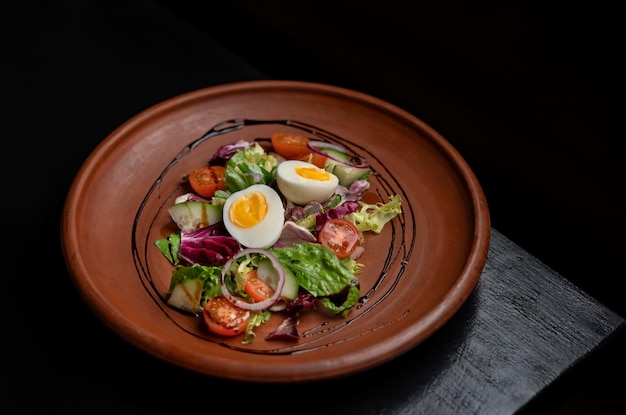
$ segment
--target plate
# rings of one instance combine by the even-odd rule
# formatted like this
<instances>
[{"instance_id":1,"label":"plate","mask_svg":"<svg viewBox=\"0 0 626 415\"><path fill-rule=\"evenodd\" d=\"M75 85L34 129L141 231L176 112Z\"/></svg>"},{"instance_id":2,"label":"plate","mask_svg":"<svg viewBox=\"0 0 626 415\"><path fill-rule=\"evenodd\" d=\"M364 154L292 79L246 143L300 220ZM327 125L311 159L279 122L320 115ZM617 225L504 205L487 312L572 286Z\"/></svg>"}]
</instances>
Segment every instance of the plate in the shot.
<instances>
[{"instance_id":1,"label":"plate","mask_svg":"<svg viewBox=\"0 0 626 415\"><path fill-rule=\"evenodd\" d=\"M127 341L151 355L186 369L216 377L255 382L295 382L321 380L349 375L380 365L414 348L446 323L473 292L486 260L490 237L490 219L487 203L480 184L465 160L443 137L419 119L394 105L363 93L334 86L296 81L252 81L217 86L191 92L163 101L134 116L106 137L86 160L71 184L65 203L61 227L63 251L70 274L82 298L103 322ZM360 278L361 299L346 318L315 312L303 313L299 326L299 342L267 341L264 337L280 323L276 319L258 328L255 342L243 345L240 338L219 338L206 333L197 317L189 316L167 306L166 299L172 268L153 243L173 231L167 209L185 189L180 178L192 169L207 163L214 151L223 144L266 137L276 131L291 131L344 146L367 160L373 169L371 191L386 201L390 195L401 195L403 213L387 224L380 234L367 234L364 255L358 260L365 265Z\"/></svg>"}]
</instances>

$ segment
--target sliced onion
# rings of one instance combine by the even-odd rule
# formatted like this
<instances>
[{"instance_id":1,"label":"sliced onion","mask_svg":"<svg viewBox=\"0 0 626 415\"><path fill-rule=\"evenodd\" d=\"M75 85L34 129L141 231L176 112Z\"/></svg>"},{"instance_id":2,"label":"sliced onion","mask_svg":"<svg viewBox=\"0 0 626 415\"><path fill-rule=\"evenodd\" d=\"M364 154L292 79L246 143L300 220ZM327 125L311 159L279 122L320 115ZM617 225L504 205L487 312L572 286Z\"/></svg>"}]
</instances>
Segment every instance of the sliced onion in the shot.
<instances>
[{"instance_id":1,"label":"sliced onion","mask_svg":"<svg viewBox=\"0 0 626 415\"><path fill-rule=\"evenodd\" d=\"M310 140L307 144L308 149L317 154L328 158L334 161L354 168L365 169L369 168L369 164L363 163L363 160L359 157L345 148L328 142L320 141ZM323 148L329 148L337 151L347 155L351 159L357 159L361 161L361 163L349 163L342 160L336 158L320 150Z\"/></svg>"},{"instance_id":2,"label":"sliced onion","mask_svg":"<svg viewBox=\"0 0 626 415\"><path fill-rule=\"evenodd\" d=\"M264 249L248 248L240 251L229 260L223 267L221 275L220 287L223 296L229 301L240 308L251 311L261 311L269 308L277 302L280 298L285 281L285 273L283 268L277 258L268 251ZM279 280L273 296L261 302L253 303L247 302L232 295L225 284L226 276L233 261L248 254L254 254L252 253L261 254L267 257L278 272L279 276Z\"/></svg>"}]
</instances>

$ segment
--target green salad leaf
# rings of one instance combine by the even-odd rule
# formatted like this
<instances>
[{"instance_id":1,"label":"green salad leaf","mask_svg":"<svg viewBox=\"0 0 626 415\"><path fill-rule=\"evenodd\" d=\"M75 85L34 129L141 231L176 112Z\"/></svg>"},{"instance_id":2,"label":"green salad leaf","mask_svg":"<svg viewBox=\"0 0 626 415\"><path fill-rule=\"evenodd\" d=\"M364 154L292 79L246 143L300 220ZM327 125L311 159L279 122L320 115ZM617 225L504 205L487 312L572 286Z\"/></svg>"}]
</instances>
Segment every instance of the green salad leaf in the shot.
<instances>
[{"instance_id":1,"label":"green salad leaf","mask_svg":"<svg viewBox=\"0 0 626 415\"><path fill-rule=\"evenodd\" d=\"M202 305L211 298L216 296L221 295L220 281L222 268L217 266L205 266L197 264L189 266L178 266L173 269L170 284L170 293L174 288L175 286L187 280L198 279L203 281L203 297Z\"/></svg>"},{"instance_id":2,"label":"green salad leaf","mask_svg":"<svg viewBox=\"0 0 626 415\"><path fill-rule=\"evenodd\" d=\"M276 179L278 160L273 155L266 153L259 143L255 142L249 148L237 151L226 163L226 167L225 176L227 184L227 190L232 193L246 188L255 184L265 184L269 186L273 185Z\"/></svg>"},{"instance_id":3,"label":"green salad leaf","mask_svg":"<svg viewBox=\"0 0 626 415\"><path fill-rule=\"evenodd\" d=\"M168 261L173 265L177 265L180 261L179 257L179 253L181 241L181 236L180 232L175 232L165 237L155 241L154 243L159 249Z\"/></svg>"},{"instance_id":4,"label":"green salad leaf","mask_svg":"<svg viewBox=\"0 0 626 415\"><path fill-rule=\"evenodd\" d=\"M333 313L344 316L348 314L351 308L357 303L360 296L359 281L355 275L362 267L350 258L340 259L331 251L323 245L315 243L301 243L290 247L270 249L283 266L289 268L293 273L299 285L315 297L321 300L327 309Z\"/></svg>"},{"instance_id":5,"label":"green salad leaf","mask_svg":"<svg viewBox=\"0 0 626 415\"><path fill-rule=\"evenodd\" d=\"M345 216L345 219L352 221L361 232L370 231L379 234L382 230L385 224L402 212L401 205L401 199L399 195L391 195L388 203L369 204L359 201L361 208L357 211L351 213Z\"/></svg>"}]
</instances>

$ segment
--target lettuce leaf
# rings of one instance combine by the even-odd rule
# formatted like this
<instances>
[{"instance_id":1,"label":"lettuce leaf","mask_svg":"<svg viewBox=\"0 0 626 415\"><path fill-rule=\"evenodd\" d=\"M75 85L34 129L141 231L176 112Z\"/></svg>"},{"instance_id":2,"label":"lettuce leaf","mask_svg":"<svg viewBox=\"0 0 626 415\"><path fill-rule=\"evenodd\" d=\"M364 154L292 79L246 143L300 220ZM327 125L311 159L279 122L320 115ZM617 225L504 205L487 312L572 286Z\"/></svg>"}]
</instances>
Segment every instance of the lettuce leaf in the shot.
<instances>
[{"instance_id":1,"label":"lettuce leaf","mask_svg":"<svg viewBox=\"0 0 626 415\"><path fill-rule=\"evenodd\" d=\"M196 264L189 266L178 266L173 269L169 292L171 293L175 286L187 280L195 279L199 279L203 281L203 299L201 303L202 305L211 298L215 296L221 295L221 289L220 285L221 275L221 267L213 266L206 266Z\"/></svg>"},{"instance_id":2,"label":"lettuce leaf","mask_svg":"<svg viewBox=\"0 0 626 415\"><path fill-rule=\"evenodd\" d=\"M289 268L293 273L299 285L322 302L327 309L333 313L344 316L348 314L351 308L357 304L360 296L359 281L353 271L361 268L351 258L340 259L325 246L315 243L301 243L290 247L270 249L283 266Z\"/></svg>"},{"instance_id":3,"label":"lettuce leaf","mask_svg":"<svg viewBox=\"0 0 626 415\"><path fill-rule=\"evenodd\" d=\"M248 148L236 152L232 156L226 163L226 168L225 177L227 185L227 190L231 193L241 190L255 184L265 184L270 186L275 183L278 160L273 155L267 154L259 144L255 142Z\"/></svg>"},{"instance_id":4,"label":"lettuce leaf","mask_svg":"<svg viewBox=\"0 0 626 415\"><path fill-rule=\"evenodd\" d=\"M399 195L391 195L388 203L369 204L359 201L361 207L360 209L345 216L345 219L349 220L354 223L361 232L370 231L379 234L382 230L385 224L402 212L401 205L401 200Z\"/></svg>"}]
</instances>

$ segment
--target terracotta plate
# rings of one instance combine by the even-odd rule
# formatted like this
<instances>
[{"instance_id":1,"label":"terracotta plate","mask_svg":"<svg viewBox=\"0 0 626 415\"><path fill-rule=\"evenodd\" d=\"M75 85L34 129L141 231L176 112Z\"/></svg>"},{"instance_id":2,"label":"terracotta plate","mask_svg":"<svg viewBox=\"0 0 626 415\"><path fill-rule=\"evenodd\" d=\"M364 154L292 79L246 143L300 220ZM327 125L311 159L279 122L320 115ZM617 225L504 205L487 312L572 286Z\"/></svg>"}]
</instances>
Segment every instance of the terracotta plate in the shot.
<instances>
[{"instance_id":1,"label":"terracotta plate","mask_svg":"<svg viewBox=\"0 0 626 415\"><path fill-rule=\"evenodd\" d=\"M68 194L62 220L62 239L66 261L78 291L103 322L136 347L173 364L211 376L258 382L286 382L319 380L355 373L379 365L413 348L447 322L472 293L486 260L490 235L490 216L482 189L467 163L443 137L416 117L388 103L365 94L326 85L286 81L255 81L210 87L170 99L141 112L111 133L85 161ZM302 338L297 342L265 341L265 335L280 323L273 320L258 329L255 342L244 346L239 338L217 338L204 331L200 319L180 313L165 304L172 268L153 243L173 230L167 209L183 191L181 176L206 162L219 146L239 140L267 137L274 131L293 131L346 146L365 159L373 166L372 189L383 200L396 193L402 198L403 213L388 224L380 235L369 234L365 242L366 253L358 260L366 265L360 277L362 301L345 319L316 312L305 313L298 327Z\"/></svg>"}]
</instances>

